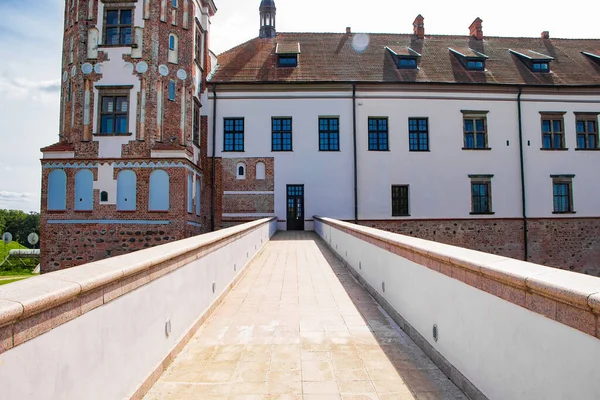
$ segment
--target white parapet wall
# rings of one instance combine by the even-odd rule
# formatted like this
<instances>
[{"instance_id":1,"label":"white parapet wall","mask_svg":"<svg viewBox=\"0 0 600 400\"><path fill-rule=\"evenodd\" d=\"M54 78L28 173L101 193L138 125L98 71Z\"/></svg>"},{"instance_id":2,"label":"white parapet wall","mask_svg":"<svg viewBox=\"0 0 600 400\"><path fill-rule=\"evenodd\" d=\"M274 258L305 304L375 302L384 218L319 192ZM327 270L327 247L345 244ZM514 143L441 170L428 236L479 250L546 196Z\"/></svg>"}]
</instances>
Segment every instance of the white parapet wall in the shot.
<instances>
[{"instance_id":1,"label":"white parapet wall","mask_svg":"<svg viewBox=\"0 0 600 400\"><path fill-rule=\"evenodd\" d=\"M454 382L472 398L507 399L600 399L600 330L598 318L600 311L600 278L593 277L369 228L326 218L314 217L315 230L399 323ZM438 333L437 342L433 336L434 324Z\"/></svg>"},{"instance_id":2,"label":"white parapet wall","mask_svg":"<svg viewBox=\"0 0 600 400\"><path fill-rule=\"evenodd\" d=\"M0 399L35 399L120 399L141 397L160 375L201 324L241 275L254 256L258 254L276 230L276 218L267 218L258 221L57 272L0 287Z\"/></svg>"}]
</instances>

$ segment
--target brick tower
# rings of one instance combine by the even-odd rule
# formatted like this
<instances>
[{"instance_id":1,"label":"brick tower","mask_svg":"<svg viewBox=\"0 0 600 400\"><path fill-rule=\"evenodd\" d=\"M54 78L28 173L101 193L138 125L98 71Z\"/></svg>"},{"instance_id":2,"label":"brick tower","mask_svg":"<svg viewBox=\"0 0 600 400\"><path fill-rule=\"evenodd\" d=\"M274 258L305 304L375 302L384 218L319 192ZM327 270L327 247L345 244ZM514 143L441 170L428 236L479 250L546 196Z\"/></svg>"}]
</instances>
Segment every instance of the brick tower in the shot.
<instances>
[{"instance_id":1,"label":"brick tower","mask_svg":"<svg viewBox=\"0 0 600 400\"><path fill-rule=\"evenodd\" d=\"M206 232L211 229L211 163L207 158L207 117L202 111L210 62L208 50L210 19L217 10L212 0L66 0L62 66L59 141L42 149L41 237L42 273L90 262Z\"/></svg>"}]
</instances>

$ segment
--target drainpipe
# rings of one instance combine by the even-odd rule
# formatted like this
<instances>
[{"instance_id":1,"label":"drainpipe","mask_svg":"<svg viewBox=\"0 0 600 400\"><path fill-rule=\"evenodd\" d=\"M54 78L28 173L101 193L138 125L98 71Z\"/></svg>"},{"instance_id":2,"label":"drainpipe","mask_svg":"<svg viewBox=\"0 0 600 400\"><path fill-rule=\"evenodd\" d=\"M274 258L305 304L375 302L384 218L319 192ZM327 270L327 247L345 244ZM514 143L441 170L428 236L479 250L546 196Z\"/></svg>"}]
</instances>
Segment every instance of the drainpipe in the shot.
<instances>
[{"instance_id":1,"label":"drainpipe","mask_svg":"<svg viewBox=\"0 0 600 400\"><path fill-rule=\"evenodd\" d=\"M518 107L518 117L519 133L520 155L521 188L522 196L522 215L523 219L524 239L524 260L527 261L529 256L528 245L528 225L526 209L526 189L525 182L524 159L524 147L523 143L522 120L521 98L522 92L522 86L518 86L518 95L517 99Z\"/></svg>"},{"instance_id":2,"label":"drainpipe","mask_svg":"<svg viewBox=\"0 0 600 400\"><path fill-rule=\"evenodd\" d=\"M356 83L352 83L352 90L353 124L353 136L354 158L354 223L358 225L358 189L357 166L357 141L356 118Z\"/></svg>"},{"instance_id":3,"label":"drainpipe","mask_svg":"<svg viewBox=\"0 0 600 400\"><path fill-rule=\"evenodd\" d=\"M216 179L215 163L216 141L216 119L217 101L216 84L212 84L213 100L212 137L212 169L211 174L212 174L211 197L211 231L215 231L215 211Z\"/></svg>"}]
</instances>

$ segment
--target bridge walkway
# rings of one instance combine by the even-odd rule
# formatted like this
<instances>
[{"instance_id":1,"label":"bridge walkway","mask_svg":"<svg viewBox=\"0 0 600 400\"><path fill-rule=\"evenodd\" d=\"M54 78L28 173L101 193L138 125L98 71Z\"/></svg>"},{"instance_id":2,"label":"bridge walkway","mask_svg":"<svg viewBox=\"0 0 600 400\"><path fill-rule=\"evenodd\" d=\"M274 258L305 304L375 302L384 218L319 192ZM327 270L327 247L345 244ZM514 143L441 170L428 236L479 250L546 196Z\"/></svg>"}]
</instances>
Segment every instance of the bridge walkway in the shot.
<instances>
[{"instance_id":1,"label":"bridge walkway","mask_svg":"<svg viewBox=\"0 0 600 400\"><path fill-rule=\"evenodd\" d=\"M379 399L468 399L390 318L370 295L353 277L316 234L309 232L278 232L249 267L245 275L198 331L168 369L147 394L145 399Z\"/></svg>"}]
</instances>

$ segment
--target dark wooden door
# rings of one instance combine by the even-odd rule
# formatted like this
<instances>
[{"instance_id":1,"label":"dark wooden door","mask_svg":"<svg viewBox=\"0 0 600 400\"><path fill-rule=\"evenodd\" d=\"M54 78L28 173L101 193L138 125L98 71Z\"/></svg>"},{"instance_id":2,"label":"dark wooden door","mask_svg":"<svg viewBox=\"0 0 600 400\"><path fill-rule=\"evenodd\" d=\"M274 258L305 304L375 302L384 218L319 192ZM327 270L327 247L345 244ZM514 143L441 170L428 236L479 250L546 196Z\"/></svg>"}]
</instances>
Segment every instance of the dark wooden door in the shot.
<instances>
[{"instance_id":1,"label":"dark wooden door","mask_svg":"<svg viewBox=\"0 0 600 400\"><path fill-rule=\"evenodd\" d=\"M287 185L287 230L304 230L304 185Z\"/></svg>"}]
</instances>

